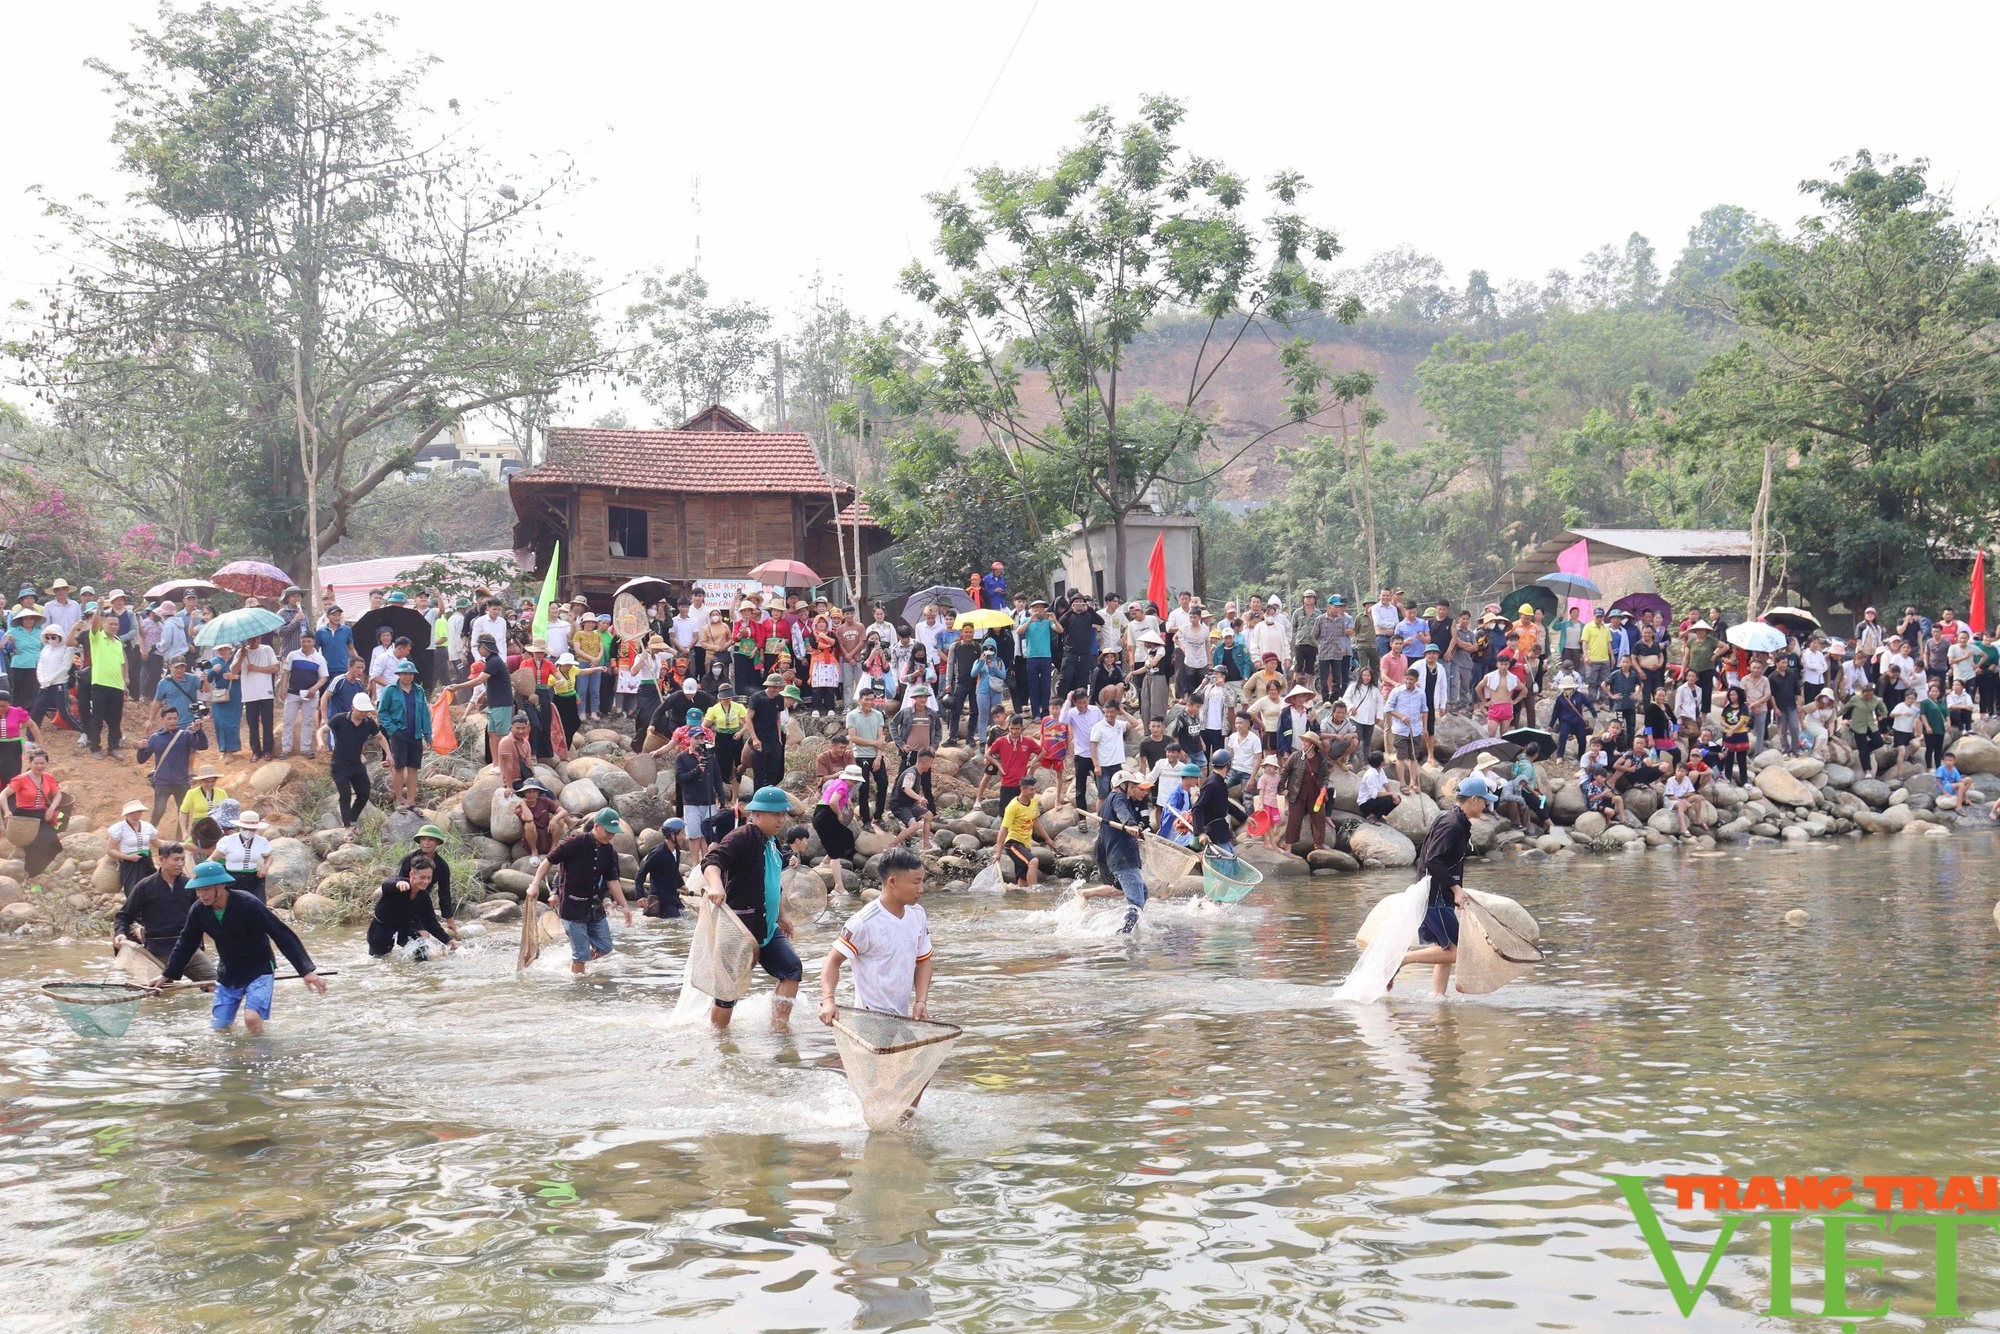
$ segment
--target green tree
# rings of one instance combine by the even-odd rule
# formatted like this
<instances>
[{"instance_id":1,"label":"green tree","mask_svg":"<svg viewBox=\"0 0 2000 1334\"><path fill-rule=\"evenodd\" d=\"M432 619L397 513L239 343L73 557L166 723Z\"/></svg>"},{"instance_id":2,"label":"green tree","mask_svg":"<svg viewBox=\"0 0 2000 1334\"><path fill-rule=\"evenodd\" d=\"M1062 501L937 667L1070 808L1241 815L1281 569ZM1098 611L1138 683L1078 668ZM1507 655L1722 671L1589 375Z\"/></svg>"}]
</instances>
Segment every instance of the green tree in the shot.
<instances>
[{"instance_id":1,"label":"green tree","mask_svg":"<svg viewBox=\"0 0 2000 1334\"><path fill-rule=\"evenodd\" d=\"M914 263L904 274L904 289L939 317L939 329L918 363L878 367L897 412L926 411L974 420L1007 462L1018 492L1033 453L1077 482L1079 520L1102 514L1114 526L1117 568L1126 566L1126 519L1160 484L1199 485L1272 432L1234 443L1225 458L1203 457L1215 426L1204 396L1238 347L1267 324L1328 307L1332 293L1317 267L1337 254L1335 234L1308 221L1298 207L1305 183L1288 172L1270 180L1268 212L1260 225L1248 219L1254 194L1245 179L1181 146L1174 137L1185 111L1176 100L1146 99L1136 120L1120 123L1103 107L1083 117L1084 137L1047 168L976 172L969 197L957 190L931 196L942 272ZM1135 394L1126 366L1130 350L1155 319L1186 311L1202 321L1204 332L1184 389L1131 415ZM1352 298L1341 307L1344 319L1358 318L1361 304Z\"/></svg>"},{"instance_id":2,"label":"green tree","mask_svg":"<svg viewBox=\"0 0 2000 1334\"><path fill-rule=\"evenodd\" d=\"M1498 343L1479 342L1454 331L1417 369L1419 398L1438 432L1476 461L1486 477L1489 495L1489 532L1497 540L1506 526L1508 450L1516 448L1537 422L1543 366L1526 334L1512 333Z\"/></svg>"},{"instance_id":3,"label":"green tree","mask_svg":"<svg viewBox=\"0 0 2000 1334\"><path fill-rule=\"evenodd\" d=\"M1990 537L2000 506L2000 365L1992 343L2000 322L2000 274L1991 257L1992 223L1960 221L1927 183L1925 162L1879 161L1866 151L1839 165L1840 176L1803 184L1823 209L1789 236L1764 242L1730 276L1725 311L1743 333L1742 341L1706 366L1681 418L1677 441L1683 462L1718 474L1739 515L1755 509L1761 493L1772 525L1789 548L1790 568L1814 598L1877 597L1905 585L1926 594L1945 579L1939 565ZM1778 465L1760 489L1767 453Z\"/></svg>"},{"instance_id":4,"label":"green tree","mask_svg":"<svg viewBox=\"0 0 2000 1334\"><path fill-rule=\"evenodd\" d=\"M723 403L751 387L764 354L771 316L763 307L751 302L711 303L709 286L694 267L670 275L655 273L642 280L641 300L626 309L627 329L641 338L632 355L632 373L647 401L673 417L666 425L677 425L711 405Z\"/></svg>"},{"instance_id":5,"label":"green tree","mask_svg":"<svg viewBox=\"0 0 2000 1334\"><path fill-rule=\"evenodd\" d=\"M352 508L447 427L471 413L545 400L607 365L595 329L594 294L581 274L534 243L536 214L567 177L533 183L508 179L456 135L419 143L417 89L430 60L394 64L383 42L387 19L337 23L313 5L207 5L163 12L157 28L137 34L135 69L92 64L110 79L120 109L112 137L134 189L122 216L88 205L51 207L84 259L52 295L44 324L11 349L62 429L64 453L50 462L88 476L136 513L185 529L190 511L208 516L231 541L302 574L310 531L325 552L343 537Z\"/></svg>"}]
</instances>

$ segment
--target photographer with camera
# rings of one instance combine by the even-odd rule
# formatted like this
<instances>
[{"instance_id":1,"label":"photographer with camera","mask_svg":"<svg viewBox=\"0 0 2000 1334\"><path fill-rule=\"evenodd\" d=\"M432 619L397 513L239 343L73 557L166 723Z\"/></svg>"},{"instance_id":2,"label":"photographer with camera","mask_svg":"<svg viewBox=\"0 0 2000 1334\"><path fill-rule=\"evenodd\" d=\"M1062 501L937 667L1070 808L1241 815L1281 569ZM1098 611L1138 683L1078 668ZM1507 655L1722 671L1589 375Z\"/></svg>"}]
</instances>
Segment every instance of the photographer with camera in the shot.
<instances>
[{"instance_id":1,"label":"photographer with camera","mask_svg":"<svg viewBox=\"0 0 2000 1334\"><path fill-rule=\"evenodd\" d=\"M143 764L149 758L155 762L150 779L155 791L151 819L156 827L165 828L162 817L171 812L176 838L183 836L181 808L192 784L192 759L195 752L207 749L209 743L201 724L209 712L207 704L196 703L191 709L184 725L159 728L151 732L136 753L136 759Z\"/></svg>"}]
</instances>

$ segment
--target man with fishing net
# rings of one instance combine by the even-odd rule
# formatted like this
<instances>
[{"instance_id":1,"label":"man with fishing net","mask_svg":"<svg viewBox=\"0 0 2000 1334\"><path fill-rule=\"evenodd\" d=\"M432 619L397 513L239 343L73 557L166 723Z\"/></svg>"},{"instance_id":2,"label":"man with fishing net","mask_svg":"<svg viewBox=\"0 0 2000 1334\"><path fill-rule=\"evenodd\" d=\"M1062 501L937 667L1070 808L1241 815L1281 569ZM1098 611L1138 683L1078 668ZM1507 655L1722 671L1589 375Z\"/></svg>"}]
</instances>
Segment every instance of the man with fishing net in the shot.
<instances>
[{"instance_id":1,"label":"man with fishing net","mask_svg":"<svg viewBox=\"0 0 2000 1334\"><path fill-rule=\"evenodd\" d=\"M186 848L178 842L162 845L154 859L158 869L135 885L113 918L113 955L128 974L147 982L162 970L197 904L196 892L188 884ZM203 952L192 954L184 967L187 976L197 982L215 979L214 961Z\"/></svg>"},{"instance_id":2,"label":"man with fishing net","mask_svg":"<svg viewBox=\"0 0 2000 1334\"><path fill-rule=\"evenodd\" d=\"M882 893L848 920L822 965L820 1020L833 1028L844 1071L863 1106L864 1118L872 1129L890 1129L914 1112L923 1092L960 1032L956 1027L930 1021L927 1002L933 974L933 953L925 910L919 905L926 870L920 855L899 846L884 853L880 865ZM852 963L855 1007L841 1007L836 999L843 966Z\"/></svg>"},{"instance_id":3,"label":"man with fishing net","mask_svg":"<svg viewBox=\"0 0 2000 1334\"><path fill-rule=\"evenodd\" d=\"M757 962L776 982L772 1013L773 1031L789 1032L789 1016L802 976L802 965L789 938L791 924L782 911L782 860L776 838L791 815L791 801L781 787L761 786L744 806L745 822L713 845L701 861L706 900L715 908L733 914L754 942ZM716 1029L728 1028L736 1000L713 999L710 1019Z\"/></svg>"},{"instance_id":4,"label":"man with fishing net","mask_svg":"<svg viewBox=\"0 0 2000 1334\"><path fill-rule=\"evenodd\" d=\"M210 1027L218 1032L231 1028L241 1010L248 1032L261 1035L270 1016L274 980L273 950L284 955L310 990L324 995L326 987L298 936L264 902L235 886L234 876L219 862L202 862L188 882L199 903L189 913L175 947L161 975L148 984L157 990L182 978L205 938L214 941L217 963Z\"/></svg>"}]
</instances>

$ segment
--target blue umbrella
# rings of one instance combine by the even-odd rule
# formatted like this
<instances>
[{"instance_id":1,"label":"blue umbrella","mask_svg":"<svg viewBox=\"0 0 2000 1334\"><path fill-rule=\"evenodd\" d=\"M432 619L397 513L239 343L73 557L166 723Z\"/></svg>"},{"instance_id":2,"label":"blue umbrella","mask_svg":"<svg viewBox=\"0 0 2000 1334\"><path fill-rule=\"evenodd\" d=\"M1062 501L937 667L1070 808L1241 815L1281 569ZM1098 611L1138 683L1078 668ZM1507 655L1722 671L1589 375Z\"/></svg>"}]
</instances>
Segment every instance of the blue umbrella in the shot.
<instances>
[{"instance_id":1,"label":"blue umbrella","mask_svg":"<svg viewBox=\"0 0 2000 1334\"><path fill-rule=\"evenodd\" d=\"M1601 588L1585 576L1568 572L1558 571L1542 576L1535 581L1537 585L1548 588L1569 597L1591 600L1602 598Z\"/></svg>"},{"instance_id":2,"label":"blue umbrella","mask_svg":"<svg viewBox=\"0 0 2000 1334\"><path fill-rule=\"evenodd\" d=\"M197 633L194 641L198 646L211 647L242 642L275 632L284 626L284 620L275 613L260 607L247 607L223 614L206 623Z\"/></svg>"}]
</instances>

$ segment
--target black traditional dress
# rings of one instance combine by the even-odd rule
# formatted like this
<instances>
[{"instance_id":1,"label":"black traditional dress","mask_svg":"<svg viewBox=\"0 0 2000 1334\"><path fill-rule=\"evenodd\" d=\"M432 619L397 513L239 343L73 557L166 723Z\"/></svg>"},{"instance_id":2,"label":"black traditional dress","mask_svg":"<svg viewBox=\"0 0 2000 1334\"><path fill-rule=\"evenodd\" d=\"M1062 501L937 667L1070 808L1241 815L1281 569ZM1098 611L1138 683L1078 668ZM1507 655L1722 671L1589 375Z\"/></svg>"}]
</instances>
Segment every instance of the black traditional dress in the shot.
<instances>
[{"instance_id":1,"label":"black traditional dress","mask_svg":"<svg viewBox=\"0 0 2000 1334\"><path fill-rule=\"evenodd\" d=\"M1427 834L1417 861L1418 873L1431 877L1426 913L1419 930L1419 941L1454 949L1458 942L1458 918L1453 890L1463 882L1464 862L1471 849L1470 820L1463 810L1455 807L1440 816Z\"/></svg>"}]
</instances>

